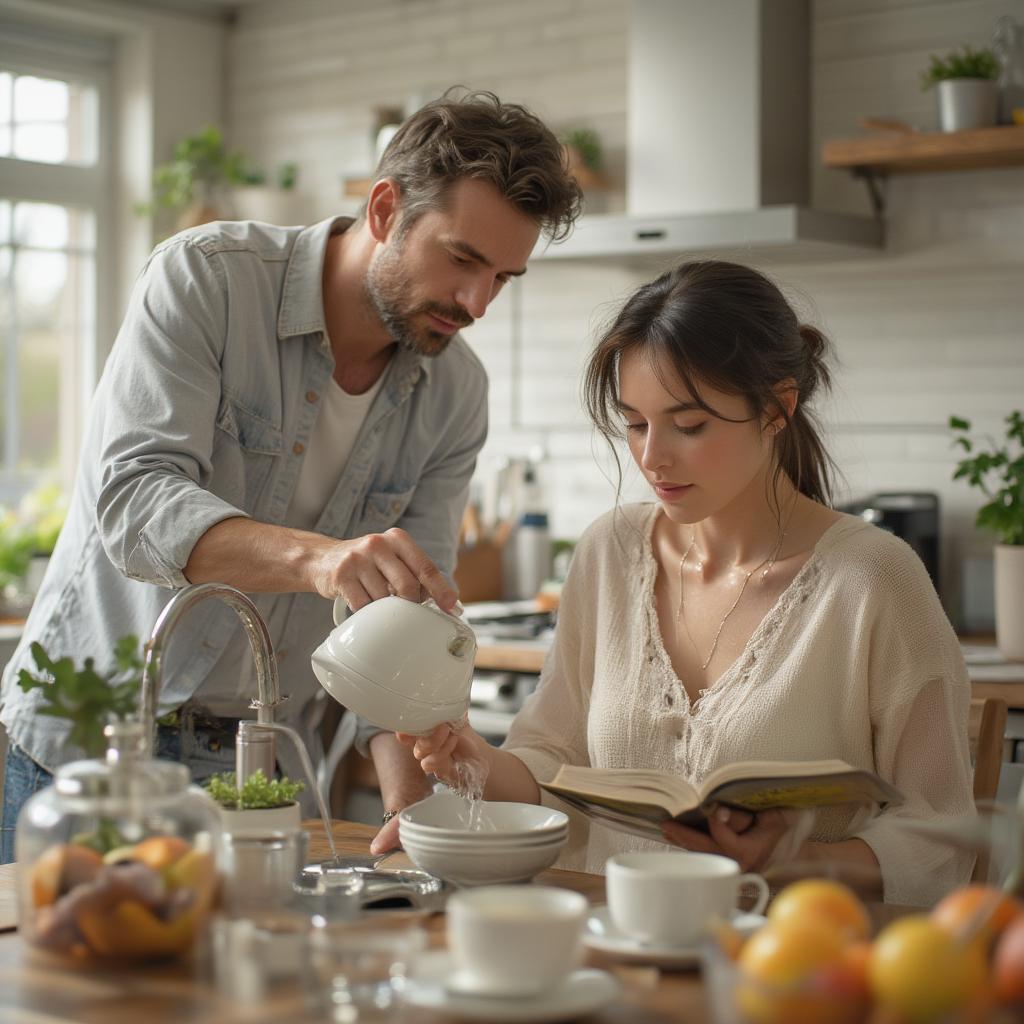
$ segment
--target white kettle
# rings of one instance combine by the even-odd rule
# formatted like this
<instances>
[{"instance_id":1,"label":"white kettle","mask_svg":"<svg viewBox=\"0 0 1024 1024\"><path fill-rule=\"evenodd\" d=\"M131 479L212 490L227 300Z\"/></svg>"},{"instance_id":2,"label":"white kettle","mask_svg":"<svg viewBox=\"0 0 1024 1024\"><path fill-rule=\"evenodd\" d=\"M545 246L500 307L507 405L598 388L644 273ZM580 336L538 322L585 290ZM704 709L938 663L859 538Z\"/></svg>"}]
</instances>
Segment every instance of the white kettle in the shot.
<instances>
[{"instance_id":1,"label":"white kettle","mask_svg":"<svg viewBox=\"0 0 1024 1024\"><path fill-rule=\"evenodd\" d=\"M468 712L476 648L475 634L464 621L439 609L432 601L421 605L392 595L364 606L337 625L312 655L312 668L319 682L335 700L381 728L413 734L426 734L441 723L458 721ZM335 607L335 620L339 618L340 598Z\"/></svg>"}]
</instances>

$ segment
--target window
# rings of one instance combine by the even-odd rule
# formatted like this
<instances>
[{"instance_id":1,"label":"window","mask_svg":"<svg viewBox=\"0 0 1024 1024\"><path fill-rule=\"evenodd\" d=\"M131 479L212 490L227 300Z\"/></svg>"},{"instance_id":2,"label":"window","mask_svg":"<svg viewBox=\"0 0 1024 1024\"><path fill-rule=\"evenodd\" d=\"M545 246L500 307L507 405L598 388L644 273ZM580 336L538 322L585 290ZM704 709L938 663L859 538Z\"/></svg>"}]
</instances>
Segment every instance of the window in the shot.
<instances>
[{"instance_id":1,"label":"window","mask_svg":"<svg viewBox=\"0 0 1024 1024\"><path fill-rule=\"evenodd\" d=\"M97 157L97 89L93 84L23 75L0 70L0 156L49 163L95 164Z\"/></svg>"},{"instance_id":2,"label":"window","mask_svg":"<svg viewBox=\"0 0 1024 1024\"><path fill-rule=\"evenodd\" d=\"M0 399L0 435L2 446L3 503L10 503L43 478L61 476L62 445L76 448L78 404L73 399L85 361L79 356L95 349L95 282L96 272L95 213L87 208L66 205L0 200L0 322L5 325L0 371L4 391Z\"/></svg>"},{"instance_id":3,"label":"window","mask_svg":"<svg viewBox=\"0 0 1024 1024\"><path fill-rule=\"evenodd\" d=\"M23 40L8 36L0 45L0 505L14 505L29 490L51 479L70 489L88 401L94 386L99 295L106 294L101 276L111 277L105 224L109 219L109 159L105 142L109 53L79 40L54 44L36 34Z\"/></svg>"}]
</instances>

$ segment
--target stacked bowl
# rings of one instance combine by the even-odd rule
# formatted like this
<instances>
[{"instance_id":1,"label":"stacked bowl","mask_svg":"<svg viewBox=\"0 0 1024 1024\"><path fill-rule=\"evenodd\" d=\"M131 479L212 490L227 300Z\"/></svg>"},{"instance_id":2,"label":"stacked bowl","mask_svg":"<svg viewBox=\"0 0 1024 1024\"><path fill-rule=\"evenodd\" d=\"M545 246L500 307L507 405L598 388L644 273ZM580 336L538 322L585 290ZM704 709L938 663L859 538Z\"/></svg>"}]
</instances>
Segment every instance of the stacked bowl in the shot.
<instances>
[{"instance_id":1,"label":"stacked bowl","mask_svg":"<svg viewBox=\"0 0 1024 1024\"><path fill-rule=\"evenodd\" d=\"M538 805L508 802L480 802L478 827L471 827L469 802L454 793L444 792L435 794L399 813L399 834L402 847L416 866L430 874L460 886L467 886L526 881L554 863L568 838L568 817L562 812Z\"/></svg>"}]
</instances>

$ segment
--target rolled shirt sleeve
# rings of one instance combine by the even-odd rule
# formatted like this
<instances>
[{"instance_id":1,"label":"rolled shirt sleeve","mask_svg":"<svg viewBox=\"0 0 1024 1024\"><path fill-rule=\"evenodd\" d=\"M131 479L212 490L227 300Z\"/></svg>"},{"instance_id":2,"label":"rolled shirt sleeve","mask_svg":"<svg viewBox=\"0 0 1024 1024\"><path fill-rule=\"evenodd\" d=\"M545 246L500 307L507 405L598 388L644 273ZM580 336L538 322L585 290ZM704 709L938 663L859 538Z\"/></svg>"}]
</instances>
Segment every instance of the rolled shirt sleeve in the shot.
<instances>
[{"instance_id":1,"label":"rolled shirt sleeve","mask_svg":"<svg viewBox=\"0 0 1024 1024\"><path fill-rule=\"evenodd\" d=\"M175 589L188 584L182 571L197 540L218 521L247 514L208 490L222 377L220 363L226 336L226 291L215 267L194 244L178 238L155 252L139 278L96 398L106 407L101 442L101 470L96 512L100 541L111 563L127 577Z\"/></svg>"}]
</instances>

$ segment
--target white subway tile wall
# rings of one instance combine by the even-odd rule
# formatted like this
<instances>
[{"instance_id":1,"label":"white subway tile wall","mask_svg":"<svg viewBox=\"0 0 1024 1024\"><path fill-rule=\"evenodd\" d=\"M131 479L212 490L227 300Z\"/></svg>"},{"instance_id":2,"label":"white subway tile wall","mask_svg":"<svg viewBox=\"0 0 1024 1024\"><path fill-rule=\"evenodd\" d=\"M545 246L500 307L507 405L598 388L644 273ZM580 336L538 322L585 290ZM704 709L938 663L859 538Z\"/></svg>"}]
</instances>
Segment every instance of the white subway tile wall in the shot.
<instances>
[{"instance_id":1,"label":"white subway tile wall","mask_svg":"<svg viewBox=\"0 0 1024 1024\"><path fill-rule=\"evenodd\" d=\"M919 488L937 491L943 503L943 596L950 613L959 617L963 559L987 559L991 540L972 528L977 495L950 479L954 458L945 424L951 412L971 418L982 431L999 432L1003 416L1024 401L1024 168L897 177L888 184L889 242L886 252L839 263L765 265L808 318L822 326L836 343L838 387L819 409L850 496L874 490ZM503 99L526 103L558 130L582 125L597 129L607 150L612 209L622 208L629 3L616 0L377 0L374 4L336 0L267 1L242 6L229 40L227 99L229 137L269 168L291 160L298 163L311 219L354 207L342 197L342 176L363 177L372 171L374 108L430 99L454 83L495 90ZM549 455L544 473L555 536L575 536L614 501L614 462L590 430L580 404L580 370L598 327L651 271L604 265L538 263L518 286L508 289L467 335L491 373L491 434L480 465L539 446ZM812 5L812 202L820 208L868 213L865 187L848 175L821 168L818 153L826 138L853 135L862 115L898 117L927 130L935 127L934 96L921 90L919 76L930 52L988 43L995 20L1006 13L1024 22L1024 0L816 0ZM646 494L636 474L627 471L622 491L626 499Z\"/></svg>"}]
</instances>

